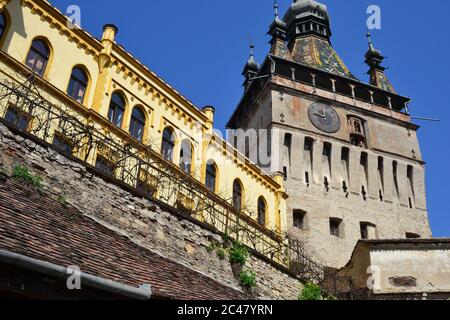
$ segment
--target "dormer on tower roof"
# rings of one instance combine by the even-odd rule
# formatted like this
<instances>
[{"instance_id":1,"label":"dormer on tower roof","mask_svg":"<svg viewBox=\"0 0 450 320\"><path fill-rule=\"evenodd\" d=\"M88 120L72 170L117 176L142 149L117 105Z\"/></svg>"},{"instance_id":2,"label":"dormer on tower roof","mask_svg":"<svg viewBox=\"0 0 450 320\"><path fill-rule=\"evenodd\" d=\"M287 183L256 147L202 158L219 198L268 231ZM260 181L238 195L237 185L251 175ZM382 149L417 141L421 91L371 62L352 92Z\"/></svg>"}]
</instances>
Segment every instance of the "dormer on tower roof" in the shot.
<instances>
[{"instance_id":1,"label":"dormer on tower roof","mask_svg":"<svg viewBox=\"0 0 450 320\"><path fill-rule=\"evenodd\" d=\"M254 46L252 43L250 46L250 55L248 60L245 66L242 74L245 78L244 86L247 90L252 81L251 79L255 77L258 73L260 68L259 64L256 61L254 55Z\"/></svg>"},{"instance_id":2,"label":"dormer on tower roof","mask_svg":"<svg viewBox=\"0 0 450 320\"><path fill-rule=\"evenodd\" d=\"M370 84L383 90L391 92L396 94L396 91L387 77L385 73L386 68L381 65L385 58L382 54L380 50L375 49L374 45L371 39L371 35L369 32L367 35L368 39L369 49L364 57L366 58L365 62L371 69L367 72L370 76Z\"/></svg>"},{"instance_id":3,"label":"dormer on tower roof","mask_svg":"<svg viewBox=\"0 0 450 320\"><path fill-rule=\"evenodd\" d=\"M270 43L271 45L270 54L289 60L293 59L288 48L286 40L287 26L285 22L279 18L279 8L278 3L276 0L274 4L274 9L275 15L274 20L269 29L268 33L271 37Z\"/></svg>"}]
</instances>

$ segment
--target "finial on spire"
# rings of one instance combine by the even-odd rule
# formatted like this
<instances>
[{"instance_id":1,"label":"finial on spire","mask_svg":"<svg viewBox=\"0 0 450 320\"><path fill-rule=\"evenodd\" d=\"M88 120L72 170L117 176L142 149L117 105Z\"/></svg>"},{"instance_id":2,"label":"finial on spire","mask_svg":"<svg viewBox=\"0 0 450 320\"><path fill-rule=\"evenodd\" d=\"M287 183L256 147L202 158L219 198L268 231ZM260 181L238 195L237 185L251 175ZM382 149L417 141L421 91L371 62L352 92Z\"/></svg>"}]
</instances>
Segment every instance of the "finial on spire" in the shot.
<instances>
[{"instance_id":1,"label":"finial on spire","mask_svg":"<svg viewBox=\"0 0 450 320\"><path fill-rule=\"evenodd\" d=\"M369 32L368 31L367 36L368 40L369 48L371 51L375 51L375 50L371 37L371 33Z\"/></svg>"},{"instance_id":2,"label":"finial on spire","mask_svg":"<svg viewBox=\"0 0 450 320\"><path fill-rule=\"evenodd\" d=\"M275 0L274 3L275 19L279 19L279 7L278 2L279 1Z\"/></svg>"},{"instance_id":3,"label":"finial on spire","mask_svg":"<svg viewBox=\"0 0 450 320\"><path fill-rule=\"evenodd\" d=\"M369 31L366 36L367 36L368 40L369 49L366 55L366 58L368 58L371 56L382 57L381 51L377 50L374 45L371 37L371 33ZM382 58L380 62L383 60Z\"/></svg>"},{"instance_id":4,"label":"finial on spire","mask_svg":"<svg viewBox=\"0 0 450 320\"><path fill-rule=\"evenodd\" d=\"M252 69L258 69L259 67L259 66L255 59L254 52L255 46L252 40L250 38L250 55L248 61L246 65L246 67L248 67Z\"/></svg>"}]
</instances>

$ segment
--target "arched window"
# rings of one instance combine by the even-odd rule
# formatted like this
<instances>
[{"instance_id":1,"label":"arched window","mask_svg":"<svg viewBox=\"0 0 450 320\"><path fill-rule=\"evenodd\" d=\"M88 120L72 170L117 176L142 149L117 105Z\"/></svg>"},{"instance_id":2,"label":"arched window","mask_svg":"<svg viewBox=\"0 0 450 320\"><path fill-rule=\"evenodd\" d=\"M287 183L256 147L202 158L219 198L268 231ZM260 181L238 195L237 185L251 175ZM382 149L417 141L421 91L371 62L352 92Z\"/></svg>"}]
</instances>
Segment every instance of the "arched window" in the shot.
<instances>
[{"instance_id":1,"label":"arched window","mask_svg":"<svg viewBox=\"0 0 450 320\"><path fill-rule=\"evenodd\" d=\"M28 68L40 76L43 76L47 66L49 60L50 54L50 50L47 44L42 40L37 39L33 41L29 52L26 60L26 64Z\"/></svg>"},{"instance_id":2,"label":"arched window","mask_svg":"<svg viewBox=\"0 0 450 320\"><path fill-rule=\"evenodd\" d=\"M258 200L258 223L263 226L267 225L266 224L266 220L267 206L265 199L262 197L261 196Z\"/></svg>"},{"instance_id":3,"label":"arched window","mask_svg":"<svg viewBox=\"0 0 450 320\"><path fill-rule=\"evenodd\" d=\"M243 188L241 182L237 179L236 179L233 184L233 207L234 207L236 211L241 211L243 202L242 203L243 197Z\"/></svg>"},{"instance_id":4,"label":"arched window","mask_svg":"<svg viewBox=\"0 0 450 320\"><path fill-rule=\"evenodd\" d=\"M192 169L192 160L193 148L191 142L188 140L184 140L181 145L180 154L180 168L188 174L190 174Z\"/></svg>"},{"instance_id":5,"label":"arched window","mask_svg":"<svg viewBox=\"0 0 450 320\"><path fill-rule=\"evenodd\" d=\"M366 137L364 127L364 125L361 119L354 117L349 117L350 135L350 140L352 145L363 148L366 148Z\"/></svg>"},{"instance_id":6,"label":"arched window","mask_svg":"<svg viewBox=\"0 0 450 320\"><path fill-rule=\"evenodd\" d=\"M76 68L73 68L69 84L67 91L68 95L78 102L83 103L87 88L88 84L88 77L86 73L83 69L79 67L74 67Z\"/></svg>"},{"instance_id":7,"label":"arched window","mask_svg":"<svg viewBox=\"0 0 450 320\"><path fill-rule=\"evenodd\" d=\"M141 107L134 107L131 118L130 125L130 134L135 138L140 141L143 141L144 131L146 120L145 115Z\"/></svg>"},{"instance_id":8,"label":"arched window","mask_svg":"<svg viewBox=\"0 0 450 320\"><path fill-rule=\"evenodd\" d=\"M216 192L217 178L217 170L216 166L214 162L208 162L206 169L206 171L205 186L212 192Z\"/></svg>"},{"instance_id":9,"label":"arched window","mask_svg":"<svg viewBox=\"0 0 450 320\"><path fill-rule=\"evenodd\" d=\"M0 40L1 40L6 30L7 24L7 20L3 12L0 12Z\"/></svg>"},{"instance_id":10,"label":"arched window","mask_svg":"<svg viewBox=\"0 0 450 320\"><path fill-rule=\"evenodd\" d=\"M173 159L173 152L175 144L174 133L172 129L168 128L166 128L163 132L163 136L161 150L161 155L167 160L172 161Z\"/></svg>"},{"instance_id":11,"label":"arched window","mask_svg":"<svg viewBox=\"0 0 450 320\"><path fill-rule=\"evenodd\" d=\"M123 117L125 109L125 100L122 94L118 93L114 93L111 99L110 106L108 114L108 119L118 127L122 126Z\"/></svg>"}]
</instances>

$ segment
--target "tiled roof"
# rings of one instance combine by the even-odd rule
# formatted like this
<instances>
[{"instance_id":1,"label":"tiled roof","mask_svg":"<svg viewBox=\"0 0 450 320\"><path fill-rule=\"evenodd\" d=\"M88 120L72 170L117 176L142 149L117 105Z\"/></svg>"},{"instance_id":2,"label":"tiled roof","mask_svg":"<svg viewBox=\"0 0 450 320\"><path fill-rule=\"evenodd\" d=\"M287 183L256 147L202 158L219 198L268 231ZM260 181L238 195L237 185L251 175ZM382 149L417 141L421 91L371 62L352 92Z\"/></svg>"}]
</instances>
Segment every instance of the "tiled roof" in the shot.
<instances>
[{"instance_id":1,"label":"tiled roof","mask_svg":"<svg viewBox=\"0 0 450 320\"><path fill-rule=\"evenodd\" d=\"M217 299L243 299L247 297L241 292L221 284L216 281L179 264L169 260L135 244L125 237L84 216L73 207L65 206L36 190L10 179L4 179L1 175L0 184L0 249L66 267L75 265L80 267L82 272L138 288L143 284L151 284L154 296L162 298L190 300Z\"/></svg>"},{"instance_id":2,"label":"tiled roof","mask_svg":"<svg viewBox=\"0 0 450 320\"><path fill-rule=\"evenodd\" d=\"M357 80L356 79L349 70L334 49L327 40L312 36L305 37L301 37L296 39L293 45L292 52L293 61L318 69L341 76Z\"/></svg>"}]
</instances>

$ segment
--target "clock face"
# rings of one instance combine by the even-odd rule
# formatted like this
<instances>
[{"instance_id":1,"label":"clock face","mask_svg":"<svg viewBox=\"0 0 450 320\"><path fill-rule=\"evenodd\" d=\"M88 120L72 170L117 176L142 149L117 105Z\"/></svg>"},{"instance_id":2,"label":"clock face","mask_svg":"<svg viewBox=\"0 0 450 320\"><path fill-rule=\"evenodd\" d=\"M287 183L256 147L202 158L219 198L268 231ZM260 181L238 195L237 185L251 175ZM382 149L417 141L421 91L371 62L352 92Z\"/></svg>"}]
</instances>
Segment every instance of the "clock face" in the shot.
<instances>
[{"instance_id":1,"label":"clock face","mask_svg":"<svg viewBox=\"0 0 450 320\"><path fill-rule=\"evenodd\" d=\"M330 106L323 103L313 103L309 109L309 117L314 126L320 130L327 133L335 133L339 131L341 127L341 121L339 116L337 112Z\"/></svg>"}]
</instances>

